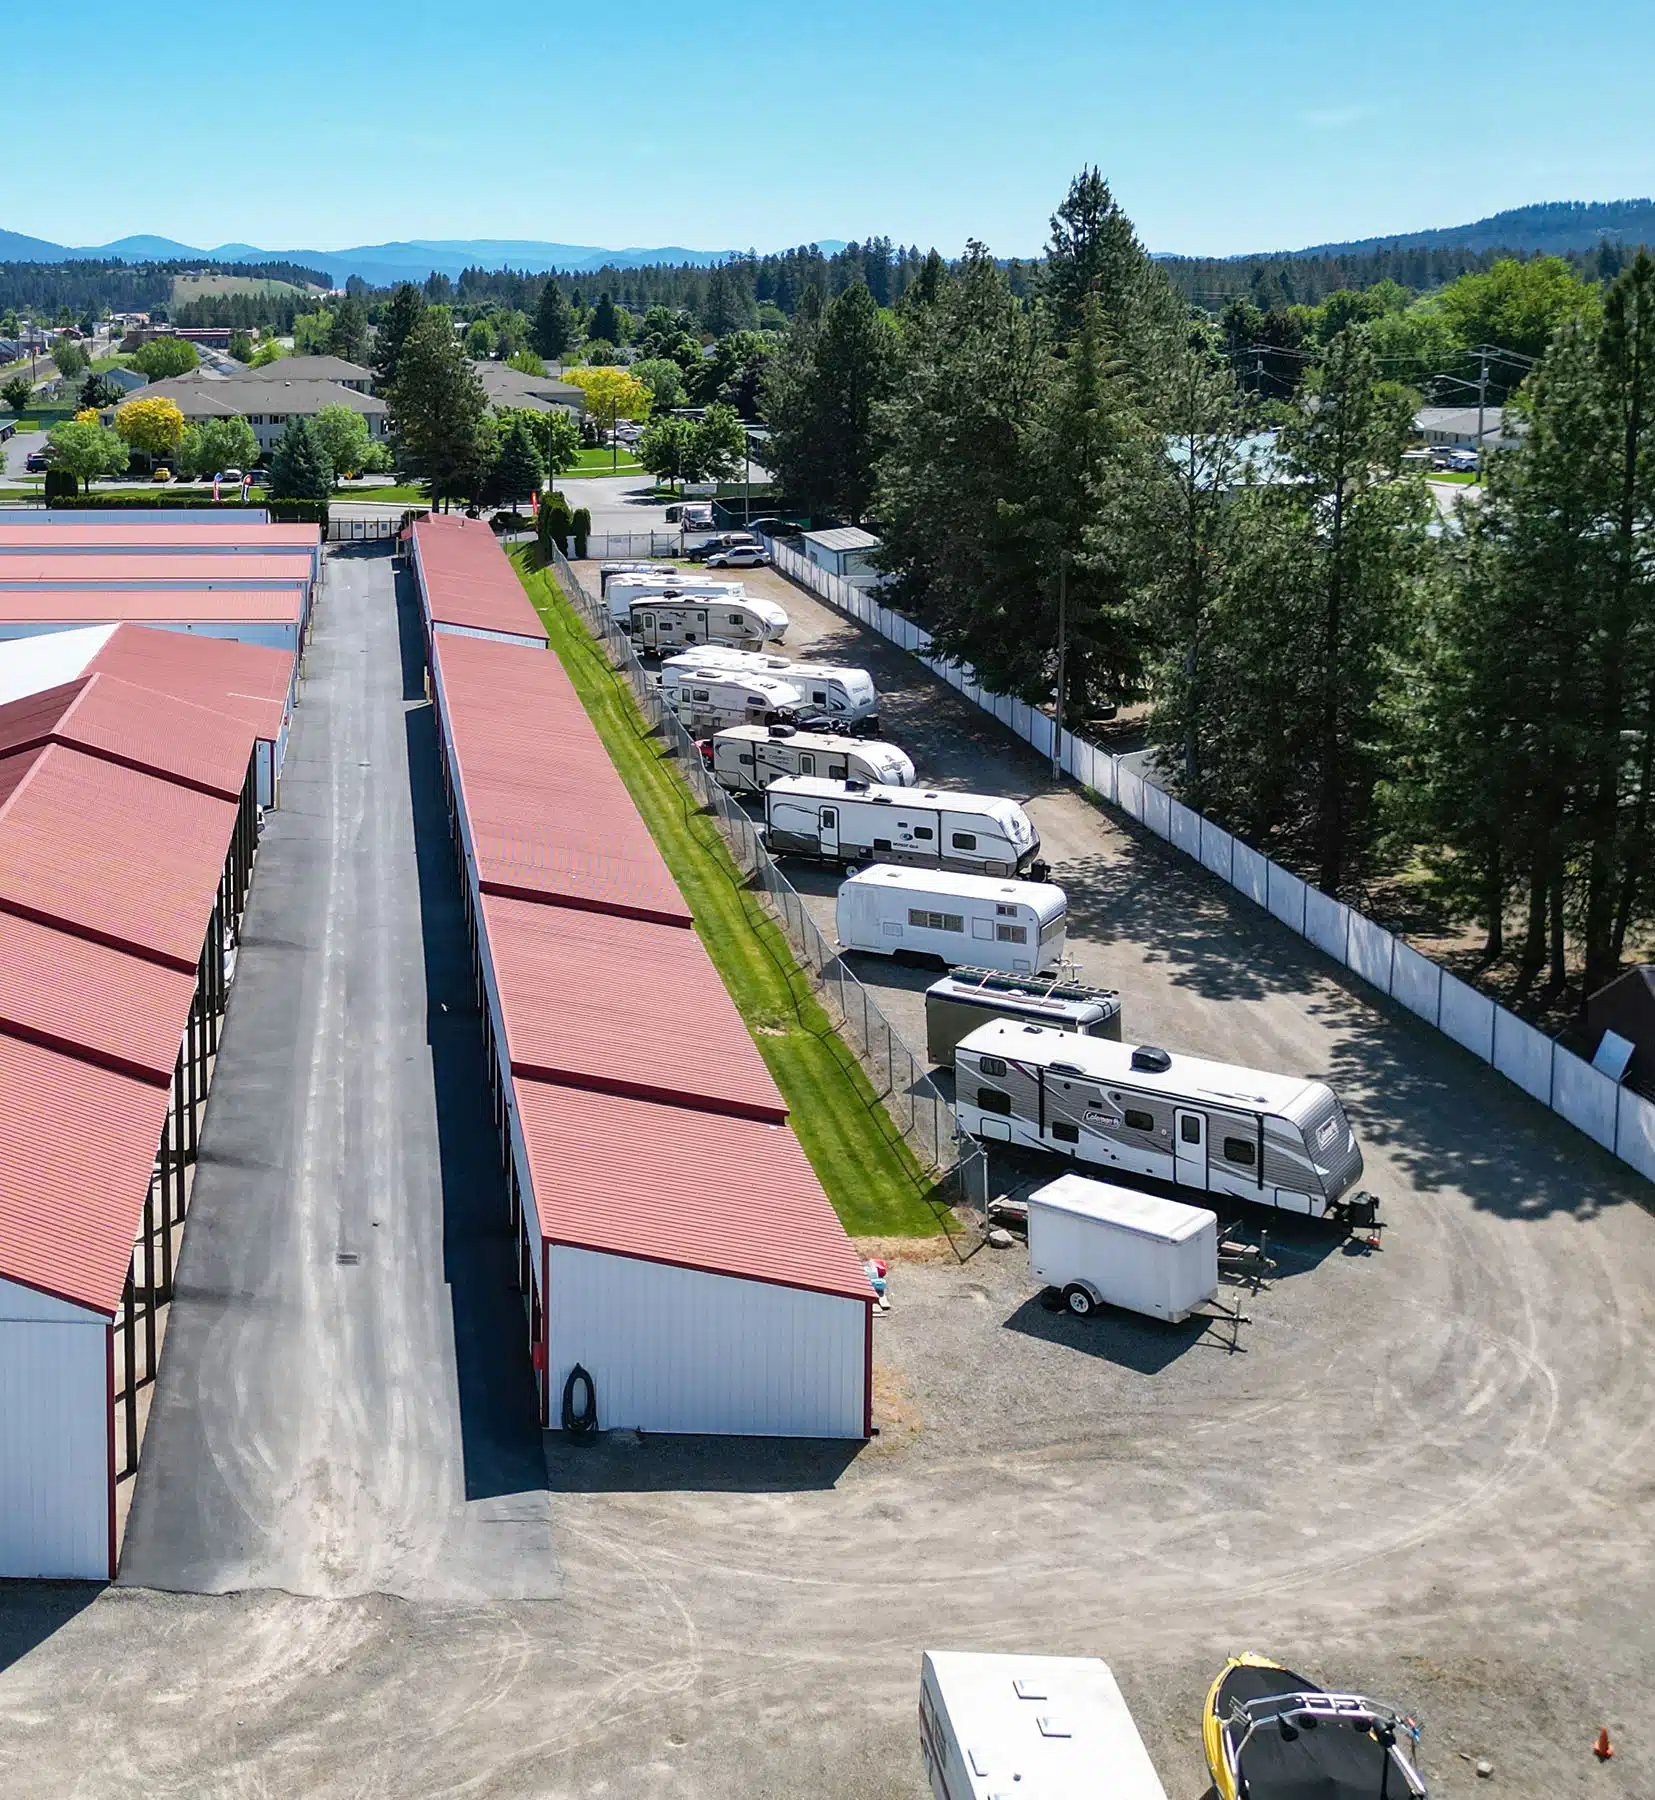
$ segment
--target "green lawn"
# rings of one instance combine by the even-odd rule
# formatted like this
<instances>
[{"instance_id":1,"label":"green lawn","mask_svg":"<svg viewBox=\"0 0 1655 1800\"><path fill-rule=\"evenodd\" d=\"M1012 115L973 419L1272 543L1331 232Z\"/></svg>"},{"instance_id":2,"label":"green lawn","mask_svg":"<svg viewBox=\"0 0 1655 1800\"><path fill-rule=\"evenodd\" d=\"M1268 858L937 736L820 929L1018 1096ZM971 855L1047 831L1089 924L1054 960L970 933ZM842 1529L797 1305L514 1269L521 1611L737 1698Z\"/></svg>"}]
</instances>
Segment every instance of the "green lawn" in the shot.
<instances>
[{"instance_id":1,"label":"green lawn","mask_svg":"<svg viewBox=\"0 0 1655 1800\"><path fill-rule=\"evenodd\" d=\"M96 358L89 364L92 373L104 373L114 368L127 368L131 366L131 356L117 353Z\"/></svg>"},{"instance_id":2,"label":"green lawn","mask_svg":"<svg viewBox=\"0 0 1655 1800\"><path fill-rule=\"evenodd\" d=\"M429 493L423 485L403 484L345 488L338 489L332 498L337 502L368 501L418 506L428 505L430 501Z\"/></svg>"},{"instance_id":3,"label":"green lawn","mask_svg":"<svg viewBox=\"0 0 1655 1800\"><path fill-rule=\"evenodd\" d=\"M621 452L617 465L612 467L613 450L609 448L583 448L578 453L579 460L573 469L561 473L555 479L577 478L586 475L624 474L645 472L642 465L628 452Z\"/></svg>"},{"instance_id":4,"label":"green lawn","mask_svg":"<svg viewBox=\"0 0 1655 1800\"><path fill-rule=\"evenodd\" d=\"M793 1127L847 1231L858 1236L924 1236L950 1229L953 1220L879 1100L852 1051L836 1033L779 929L737 869L715 821L703 811L639 713L625 678L615 674L548 571L535 569L532 546L520 546L510 554L552 641L695 916L700 933L790 1108Z\"/></svg>"}]
</instances>

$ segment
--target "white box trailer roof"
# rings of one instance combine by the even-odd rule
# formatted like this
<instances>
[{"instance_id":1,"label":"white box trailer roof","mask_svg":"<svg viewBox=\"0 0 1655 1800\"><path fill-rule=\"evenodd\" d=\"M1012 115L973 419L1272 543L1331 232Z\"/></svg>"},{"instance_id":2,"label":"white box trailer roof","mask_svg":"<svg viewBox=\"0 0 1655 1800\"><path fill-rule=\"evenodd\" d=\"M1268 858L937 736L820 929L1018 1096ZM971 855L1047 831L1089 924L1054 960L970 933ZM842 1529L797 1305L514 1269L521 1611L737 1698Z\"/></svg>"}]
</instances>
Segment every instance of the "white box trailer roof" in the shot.
<instances>
[{"instance_id":1,"label":"white box trailer roof","mask_svg":"<svg viewBox=\"0 0 1655 1800\"><path fill-rule=\"evenodd\" d=\"M1068 1309L1084 1317L1100 1304L1119 1307L1174 1324L1215 1295L1218 1287L1217 1216L1207 1209L1069 1173L1027 1195L1028 1246L1031 1271L1037 1279L1062 1291Z\"/></svg>"},{"instance_id":2,"label":"white box trailer roof","mask_svg":"<svg viewBox=\"0 0 1655 1800\"><path fill-rule=\"evenodd\" d=\"M610 581L616 577L630 575L661 578L667 578L682 574L674 565L639 561L610 561L600 564L600 594L606 593Z\"/></svg>"},{"instance_id":3,"label":"white box trailer roof","mask_svg":"<svg viewBox=\"0 0 1655 1800\"><path fill-rule=\"evenodd\" d=\"M745 585L738 581L717 581L704 577L675 572L667 576L617 575L609 581L603 596L611 616L622 625L629 620L632 607L636 602L682 595L699 597L718 596L740 599L745 597Z\"/></svg>"},{"instance_id":4,"label":"white box trailer roof","mask_svg":"<svg viewBox=\"0 0 1655 1800\"><path fill-rule=\"evenodd\" d=\"M663 661L663 667L712 668L784 675L792 666L788 658L778 653L722 645L710 644L681 652Z\"/></svg>"},{"instance_id":5,"label":"white box trailer roof","mask_svg":"<svg viewBox=\"0 0 1655 1800\"><path fill-rule=\"evenodd\" d=\"M1166 1800L1166 1795L1111 1669L1101 1659L940 1651L926 1651L922 1657L920 1712L921 1751L934 1800Z\"/></svg>"},{"instance_id":6,"label":"white box trailer roof","mask_svg":"<svg viewBox=\"0 0 1655 1800\"><path fill-rule=\"evenodd\" d=\"M844 948L888 955L903 953L935 956L949 966L985 966L1013 974L1033 974L1060 965L1065 947L1067 902L1065 892L1054 884L878 864L853 874L842 883L836 900L836 932Z\"/></svg>"},{"instance_id":7,"label":"white box trailer roof","mask_svg":"<svg viewBox=\"0 0 1655 1800\"><path fill-rule=\"evenodd\" d=\"M791 853L848 863L873 861L951 870L969 874L1015 875L1038 855L1039 838L1023 807L1007 798L915 787L908 788L801 777L775 782L766 792L766 830L773 854Z\"/></svg>"},{"instance_id":8,"label":"white box trailer roof","mask_svg":"<svg viewBox=\"0 0 1655 1800\"><path fill-rule=\"evenodd\" d=\"M912 761L896 746L882 741L805 730L785 725L739 725L718 731L710 744L710 765L715 778L730 792L760 793L775 780L800 775L821 775L835 779L856 778L893 786L912 785L915 773Z\"/></svg>"}]
</instances>

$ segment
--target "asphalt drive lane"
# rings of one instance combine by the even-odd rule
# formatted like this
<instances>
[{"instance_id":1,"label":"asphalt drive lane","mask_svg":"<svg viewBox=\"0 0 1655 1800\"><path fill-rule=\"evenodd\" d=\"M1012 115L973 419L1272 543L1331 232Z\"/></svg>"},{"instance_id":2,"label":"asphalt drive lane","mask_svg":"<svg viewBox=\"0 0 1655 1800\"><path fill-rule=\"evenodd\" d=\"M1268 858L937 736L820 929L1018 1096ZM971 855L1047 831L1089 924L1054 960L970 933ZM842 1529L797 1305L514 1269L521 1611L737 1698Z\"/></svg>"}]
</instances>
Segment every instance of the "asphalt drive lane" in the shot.
<instances>
[{"instance_id":1,"label":"asphalt drive lane","mask_svg":"<svg viewBox=\"0 0 1655 1800\"><path fill-rule=\"evenodd\" d=\"M556 1588L541 1452L486 1094L483 1052L410 594L397 595L390 557L379 551L331 555L278 810L270 815L256 868L242 954L212 1092L173 1309L120 1568L123 1583L199 1592L268 1587L324 1597L373 1592L437 1599L543 1596Z\"/></svg>"}]
</instances>

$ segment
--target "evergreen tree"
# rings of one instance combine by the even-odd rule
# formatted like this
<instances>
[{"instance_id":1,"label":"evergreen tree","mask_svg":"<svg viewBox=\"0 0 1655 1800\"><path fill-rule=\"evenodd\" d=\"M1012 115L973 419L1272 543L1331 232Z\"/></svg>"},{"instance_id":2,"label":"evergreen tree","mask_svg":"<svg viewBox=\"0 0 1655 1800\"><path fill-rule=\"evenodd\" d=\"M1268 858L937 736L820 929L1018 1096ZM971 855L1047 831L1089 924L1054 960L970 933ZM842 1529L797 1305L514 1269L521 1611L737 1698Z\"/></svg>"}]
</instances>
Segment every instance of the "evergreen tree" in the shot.
<instances>
[{"instance_id":1,"label":"evergreen tree","mask_svg":"<svg viewBox=\"0 0 1655 1800\"><path fill-rule=\"evenodd\" d=\"M347 294L334 312L329 334L328 347L330 353L347 361L360 362L366 354L368 333L367 313L362 301L354 295Z\"/></svg>"},{"instance_id":2,"label":"evergreen tree","mask_svg":"<svg viewBox=\"0 0 1655 1800\"><path fill-rule=\"evenodd\" d=\"M490 473L488 487L489 496L495 503L508 504L527 500L543 488L546 477L546 466L534 434L520 411L511 415L499 434L497 455Z\"/></svg>"},{"instance_id":3,"label":"evergreen tree","mask_svg":"<svg viewBox=\"0 0 1655 1800\"><path fill-rule=\"evenodd\" d=\"M1132 224L1095 166L1076 175L1052 222L1042 286L1052 315L1052 328L1059 344L1078 336L1089 301L1098 304L1103 337L1115 347L1131 346L1136 371L1147 384L1153 381L1152 350L1158 335L1176 327L1184 311L1162 273L1145 253Z\"/></svg>"},{"instance_id":4,"label":"evergreen tree","mask_svg":"<svg viewBox=\"0 0 1655 1800\"><path fill-rule=\"evenodd\" d=\"M382 394L394 387L403 346L410 332L427 311L427 303L420 289L411 283L403 282L395 288L381 315L375 338L375 386Z\"/></svg>"},{"instance_id":5,"label":"evergreen tree","mask_svg":"<svg viewBox=\"0 0 1655 1800\"><path fill-rule=\"evenodd\" d=\"M445 311L428 310L406 337L399 359L397 379L389 395L392 422L403 466L430 482L433 503L459 495L476 495L488 473L494 449L494 433L479 379L457 340Z\"/></svg>"},{"instance_id":6,"label":"evergreen tree","mask_svg":"<svg viewBox=\"0 0 1655 1800\"><path fill-rule=\"evenodd\" d=\"M534 349L548 361L560 361L574 336L574 322L568 302L556 278L548 277L541 291L534 315L531 331L531 341Z\"/></svg>"},{"instance_id":7,"label":"evergreen tree","mask_svg":"<svg viewBox=\"0 0 1655 1800\"><path fill-rule=\"evenodd\" d=\"M771 427L768 460L785 493L805 506L858 522L868 514L873 494L879 404L888 396L895 373L896 341L891 323L879 310L865 285L858 284L827 305L818 324L800 320L771 369L765 389L765 410Z\"/></svg>"},{"instance_id":8,"label":"evergreen tree","mask_svg":"<svg viewBox=\"0 0 1655 1800\"><path fill-rule=\"evenodd\" d=\"M619 314L609 292L604 291L587 322L586 337L614 345L622 342L622 331Z\"/></svg>"},{"instance_id":9,"label":"evergreen tree","mask_svg":"<svg viewBox=\"0 0 1655 1800\"><path fill-rule=\"evenodd\" d=\"M293 417L272 452L270 492L275 499L326 500L334 489L335 472L311 420L303 417Z\"/></svg>"}]
</instances>

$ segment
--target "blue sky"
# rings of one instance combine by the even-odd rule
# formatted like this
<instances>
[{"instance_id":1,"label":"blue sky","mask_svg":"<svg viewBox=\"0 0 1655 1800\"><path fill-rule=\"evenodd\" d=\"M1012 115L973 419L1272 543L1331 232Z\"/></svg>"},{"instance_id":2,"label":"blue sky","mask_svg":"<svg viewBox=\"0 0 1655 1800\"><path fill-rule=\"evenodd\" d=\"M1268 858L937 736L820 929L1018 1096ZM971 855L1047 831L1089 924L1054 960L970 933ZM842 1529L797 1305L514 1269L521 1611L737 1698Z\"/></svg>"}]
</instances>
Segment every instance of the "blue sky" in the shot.
<instances>
[{"instance_id":1,"label":"blue sky","mask_svg":"<svg viewBox=\"0 0 1655 1800\"><path fill-rule=\"evenodd\" d=\"M111 80L70 104L58 79L6 101L11 140L33 150L0 206L0 226L74 244L151 231L193 243L328 248L407 237L518 237L598 244L763 247L881 232L953 253L973 234L1002 254L1035 252L1070 174L1097 162L1152 249L1221 254L1456 223L1529 201L1655 194L1655 116L1647 85L1655 43L1655 5L1527 0L1406 7L1292 0L1091 0L843 0L835 6L732 0L708 9L641 0L625 8L500 0L484 8L306 0L241 11L184 0L159 15L123 0L77 0L74 36Z\"/></svg>"}]
</instances>

